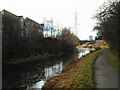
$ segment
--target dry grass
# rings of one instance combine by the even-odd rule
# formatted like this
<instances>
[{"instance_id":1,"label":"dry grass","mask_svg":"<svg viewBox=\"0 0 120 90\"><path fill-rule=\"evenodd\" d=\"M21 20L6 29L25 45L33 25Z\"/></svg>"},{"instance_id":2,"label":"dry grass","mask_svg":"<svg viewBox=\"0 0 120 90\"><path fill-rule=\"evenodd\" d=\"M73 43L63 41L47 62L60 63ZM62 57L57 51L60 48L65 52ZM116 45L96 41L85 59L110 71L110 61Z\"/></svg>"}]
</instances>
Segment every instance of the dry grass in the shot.
<instances>
[{"instance_id":1,"label":"dry grass","mask_svg":"<svg viewBox=\"0 0 120 90\"><path fill-rule=\"evenodd\" d=\"M89 54L84 57L83 57L79 60L78 61L74 60L65 68L60 75L50 78L47 82L43 88L43 89L50 88L71 88L69 89L76 88L94 88L93 72L93 64L95 59L98 55L100 51L101 50L97 51L96 51Z\"/></svg>"}]
</instances>

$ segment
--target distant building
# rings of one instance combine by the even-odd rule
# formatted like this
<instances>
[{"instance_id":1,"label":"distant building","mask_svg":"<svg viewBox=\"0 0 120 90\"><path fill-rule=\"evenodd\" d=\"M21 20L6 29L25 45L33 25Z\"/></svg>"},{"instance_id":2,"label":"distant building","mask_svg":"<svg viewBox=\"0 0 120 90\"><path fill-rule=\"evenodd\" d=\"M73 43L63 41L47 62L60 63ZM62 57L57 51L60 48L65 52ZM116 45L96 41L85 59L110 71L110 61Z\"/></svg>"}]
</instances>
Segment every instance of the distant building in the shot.
<instances>
[{"instance_id":1,"label":"distant building","mask_svg":"<svg viewBox=\"0 0 120 90\"><path fill-rule=\"evenodd\" d=\"M25 21L26 31L26 35L29 36L34 34L35 35L39 35L43 36L43 30L44 24L40 24L31 19L27 17L26 19L25 17Z\"/></svg>"},{"instance_id":2,"label":"distant building","mask_svg":"<svg viewBox=\"0 0 120 90\"><path fill-rule=\"evenodd\" d=\"M53 23L53 20L44 20L44 30L43 34L44 32L44 37L47 37L56 38L56 34L55 27Z\"/></svg>"},{"instance_id":3,"label":"distant building","mask_svg":"<svg viewBox=\"0 0 120 90\"><path fill-rule=\"evenodd\" d=\"M7 32L11 32L12 34L12 31L14 35L15 31L18 36L23 36L21 37L26 36L27 37L34 32L35 34L35 31L37 35L39 35L43 37L43 30L44 24L40 24L29 18L27 17L25 20L23 16L18 16L6 10L4 10L0 12L0 32L4 30L4 32L2 32L7 34Z\"/></svg>"},{"instance_id":4,"label":"distant building","mask_svg":"<svg viewBox=\"0 0 120 90\"><path fill-rule=\"evenodd\" d=\"M19 20L20 25L21 29L22 27L23 29L25 24L24 23L24 17L22 16L17 16Z\"/></svg>"},{"instance_id":5,"label":"distant building","mask_svg":"<svg viewBox=\"0 0 120 90\"><path fill-rule=\"evenodd\" d=\"M21 36L26 36L25 24L24 17L22 16L17 16L19 20L20 27L21 31Z\"/></svg>"},{"instance_id":6,"label":"distant building","mask_svg":"<svg viewBox=\"0 0 120 90\"><path fill-rule=\"evenodd\" d=\"M93 41L93 36L89 36L89 41Z\"/></svg>"},{"instance_id":7,"label":"distant building","mask_svg":"<svg viewBox=\"0 0 120 90\"><path fill-rule=\"evenodd\" d=\"M103 40L97 40L95 41L97 45L98 44L99 44L103 42Z\"/></svg>"},{"instance_id":8,"label":"distant building","mask_svg":"<svg viewBox=\"0 0 120 90\"><path fill-rule=\"evenodd\" d=\"M4 34L3 38L4 37L6 37L6 38L15 36L19 37L21 34L20 27L20 23L17 15L14 14L6 10L3 10L2 13L2 34Z\"/></svg>"},{"instance_id":9,"label":"distant building","mask_svg":"<svg viewBox=\"0 0 120 90\"><path fill-rule=\"evenodd\" d=\"M39 42L37 41L41 38L39 37L43 37L43 30L44 24L40 24L29 18L24 19L24 17L22 16L18 16L6 10L2 10L0 13L0 42L2 41L2 59L5 60L11 60L9 59L18 57L23 56L23 57L28 55L28 54L30 55L34 50L32 52L32 50L35 45L34 43ZM1 48L1 44L0 46ZM21 53L19 52L23 52ZM1 38L2 36L2 39ZM32 44L34 45L31 45ZM24 52L24 55L23 53Z\"/></svg>"}]
</instances>

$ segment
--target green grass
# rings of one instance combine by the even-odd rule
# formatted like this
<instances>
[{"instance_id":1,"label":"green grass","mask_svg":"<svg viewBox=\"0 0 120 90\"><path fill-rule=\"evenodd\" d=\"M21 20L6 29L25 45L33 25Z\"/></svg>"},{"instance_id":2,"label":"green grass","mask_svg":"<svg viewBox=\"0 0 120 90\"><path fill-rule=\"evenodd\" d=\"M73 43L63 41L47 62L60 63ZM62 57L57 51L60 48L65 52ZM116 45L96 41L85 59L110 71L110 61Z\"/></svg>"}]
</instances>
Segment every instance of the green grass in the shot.
<instances>
[{"instance_id":1,"label":"green grass","mask_svg":"<svg viewBox=\"0 0 120 90\"><path fill-rule=\"evenodd\" d=\"M94 52L85 57L86 58L81 59L80 63L79 64L79 70L78 68L79 71L76 77L75 78L78 83L77 89L78 88L94 88L95 84L94 85L93 74L93 64L95 59L98 55L99 51L95 52Z\"/></svg>"},{"instance_id":2,"label":"green grass","mask_svg":"<svg viewBox=\"0 0 120 90\"><path fill-rule=\"evenodd\" d=\"M69 89L74 88L94 88L95 86L95 84L93 78L94 77L93 74L93 64L95 59L98 55L101 50L99 50L94 52L93 52L89 54L77 61L73 61L73 63L72 63L66 67L60 75L50 78L45 85L44 88L71 88Z\"/></svg>"},{"instance_id":3,"label":"green grass","mask_svg":"<svg viewBox=\"0 0 120 90\"><path fill-rule=\"evenodd\" d=\"M109 59L113 66L114 67L118 69L120 69L120 62L118 60L118 53L115 52L110 50L107 55L108 55Z\"/></svg>"}]
</instances>

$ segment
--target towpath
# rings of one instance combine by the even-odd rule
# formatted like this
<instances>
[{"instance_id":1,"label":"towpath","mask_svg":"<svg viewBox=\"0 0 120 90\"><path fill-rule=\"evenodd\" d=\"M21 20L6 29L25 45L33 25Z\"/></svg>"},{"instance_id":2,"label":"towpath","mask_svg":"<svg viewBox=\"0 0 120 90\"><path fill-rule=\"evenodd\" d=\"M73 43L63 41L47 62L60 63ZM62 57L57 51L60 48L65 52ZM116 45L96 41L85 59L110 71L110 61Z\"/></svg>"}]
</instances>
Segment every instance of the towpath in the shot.
<instances>
[{"instance_id":1,"label":"towpath","mask_svg":"<svg viewBox=\"0 0 120 90\"><path fill-rule=\"evenodd\" d=\"M95 61L94 66L94 79L97 85L96 84L96 88L118 88L118 71L114 68L112 66L110 62L108 57L107 56L108 49L104 49L106 50L103 50Z\"/></svg>"}]
</instances>

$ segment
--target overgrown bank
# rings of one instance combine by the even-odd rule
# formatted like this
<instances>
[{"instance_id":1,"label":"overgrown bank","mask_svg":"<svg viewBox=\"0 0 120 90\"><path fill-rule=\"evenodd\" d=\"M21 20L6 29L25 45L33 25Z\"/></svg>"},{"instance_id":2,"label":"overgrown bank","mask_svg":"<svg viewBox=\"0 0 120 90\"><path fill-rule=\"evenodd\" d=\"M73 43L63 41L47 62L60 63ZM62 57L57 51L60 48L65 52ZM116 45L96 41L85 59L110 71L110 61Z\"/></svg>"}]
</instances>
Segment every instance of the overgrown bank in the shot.
<instances>
[{"instance_id":1,"label":"overgrown bank","mask_svg":"<svg viewBox=\"0 0 120 90\"><path fill-rule=\"evenodd\" d=\"M42 62L42 60L56 58L56 59L61 57L68 56L72 55L75 51L75 46L72 46L74 45L70 43L63 40L60 40L52 38L45 38L41 39L40 43L33 49L31 50L35 50L35 52L29 56L29 55L25 57L18 57L20 58L16 57L12 58L3 60L3 66L6 65L4 66L8 65L12 65L19 64L28 63L36 61ZM25 50L24 48L23 50Z\"/></svg>"},{"instance_id":2,"label":"overgrown bank","mask_svg":"<svg viewBox=\"0 0 120 90\"><path fill-rule=\"evenodd\" d=\"M25 37L27 36L18 37L13 35L15 32L11 32L11 34L7 31L7 28L3 28L5 29L3 35L2 52L2 60L3 66L6 65L11 64L24 63L36 61L36 57L37 59L38 60L52 58L61 57L68 56L66 55L73 54L76 50L76 45L78 44L79 40L75 35L71 33L69 29L65 28L64 27L61 31L61 34L57 35L56 38L48 37L44 37L40 35L37 35L33 32L31 32L30 36ZM10 37L5 37L5 36L9 36ZM16 38L16 41L14 40ZM10 25L6 26L7 27ZM31 35L34 34L36 35ZM13 39L11 38L15 38Z\"/></svg>"},{"instance_id":3,"label":"overgrown bank","mask_svg":"<svg viewBox=\"0 0 120 90\"><path fill-rule=\"evenodd\" d=\"M69 89L76 88L94 88L95 84L94 85L93 74L93 64L95 59L98 55L101 50L99 50L94 52L93 52L89 54L84 57L83 57L79 60L74 60L60 73L62 74L53 77L48 80L47 79L47 84L46 82L43 88L43 90L47 88L71 88Z\"/></svg>"},{"instance_id":4,"label":"overgrown bank","mask_svg":"<svg viewBox=\"0 0 120 90\"><path fill-rule=\"evenodd\" d=\"M98 12L97 12L95 17L98 21L98 22L94 28L94 30L96 30L97 31L98 39L104 39L108 44L110 48L110 50L113 50L109 52L108 56L109 56L111 61L114 65L115 67L118 67L119 63L117 62L120 62L119 60L120 56L120 47L119 49L120 43L120 34L119 36L120 28L120 1L118 0L115 0L111 1L110 2L108 1L103 3L98 10ZM116 66L115 65L116 64Z\"/></svg>"},{"instance_id":5,"label":"overgrown bank","mask_svg":"<svg viewBox=\"0 0 120 90\"><path fill-rule=\"evenodd\" d=\"M112 63L113 67L117 68L115 69L120 69L120 63L118 59L118 53L112 50L109 50L108 54L107 54L111 63Z\"/></svg>"}]
</instances>

